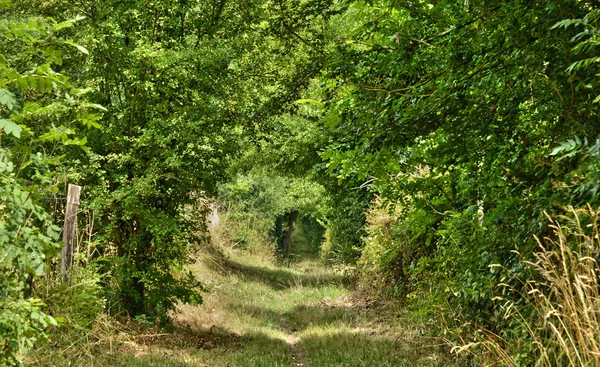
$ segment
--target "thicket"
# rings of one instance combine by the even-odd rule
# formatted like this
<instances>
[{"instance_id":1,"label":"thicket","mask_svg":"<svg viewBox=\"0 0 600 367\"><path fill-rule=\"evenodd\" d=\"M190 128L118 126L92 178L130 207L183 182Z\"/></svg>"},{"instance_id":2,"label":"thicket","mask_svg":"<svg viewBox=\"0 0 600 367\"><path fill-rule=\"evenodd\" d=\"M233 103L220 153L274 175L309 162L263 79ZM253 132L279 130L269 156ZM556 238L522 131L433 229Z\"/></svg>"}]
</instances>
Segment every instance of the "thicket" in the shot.
<instances>
[{"instance_id":1,"label":"thicket","mask_svg":"<svg viewBox=\"0 0 600 367\"><path fill-rule=\"evenodd\" d=\"M319 102L323 102L322 126L331 138L321 154L327 172L341 182L359 182L373 193L361 248L350 242L343 253L355 252L366 284L378 291L393 295L446 334L467 344L477 329L488 330L504 341L511 363L526 365L535 363L537 347L524 343L530 336L523 324L507 317L497 297L508 298L528 322L536 323L536 314L520 281L530 279L530 268L524 260L537 248L536 239L550 234L545 215L562 215L564 206L598 205L597 174L597 53L597 6L576 1L446 2L377 1L351 3L342 20L352 25L334 51L323 73ZM542 346L554 348L556 340L545 331L532 328ZM358 205L356 199L339 211ZM569 270L563 276L577 277ZM565 301L553 299L554 305Z\"/></svg>"},{"instance_id":2,"label":"thicket","mask_svg":"<svg viewBox=\"0 0 600 367\"><path fill-rule=\"evenodd\" d=\"M328 206L328 200L323 187L305 178L279 176L276 172L260 171L249 172L248 174L237 174L231 182L223 183L220 187L219 199L224 203L221 207L227 214L229 221L224 233L238 247L253 252L259 253L272 252L285 257L291 253L293 244L289 244L290 248L284 250L283 245L288 231L291 237L300 228L305 237L306 245L318 253L322 242L325 229L323 225L327 214ZM296 211L293 228L290 228L289 217Z\"/></svg>"},{"instance_id":3,"label":"thicket","mask_svg":"<svg viewBox=\"0 0 600 367\"><path fill-rule=\"evenodd\" d=\"M60 70L65 48L78 52L87 52L84 48L63 37L64 32L78 22L76 18L60 22L50 18L19 19L6 14L11 4L7 1L0 3L0 11L5 16L0 22L0 71L0 210L0 365L18 365L22 363L23 352L29 350L38 342L46 338L45 328L57 325L57 318L48 310L34 286L51 265L50 260L59 251L58 236L60 231L42 204L44 196L49 196L58 191L60 177L53 170L72 149L85 149L85 139L77 134L89 124L90 119L99 118L95 111L102 110L101 106L88 102L86 90L73 83Z\"/></svg>"}]
</instances>

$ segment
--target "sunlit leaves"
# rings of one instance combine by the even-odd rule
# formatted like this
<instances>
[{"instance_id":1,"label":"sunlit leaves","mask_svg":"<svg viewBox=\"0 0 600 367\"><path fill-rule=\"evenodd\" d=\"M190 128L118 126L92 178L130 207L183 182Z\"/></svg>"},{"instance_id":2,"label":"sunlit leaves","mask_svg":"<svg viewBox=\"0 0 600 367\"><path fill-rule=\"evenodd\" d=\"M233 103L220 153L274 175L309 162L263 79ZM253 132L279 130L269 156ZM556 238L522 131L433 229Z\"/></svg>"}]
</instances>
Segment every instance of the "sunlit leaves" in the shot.
<instances>
[{"instance_id":1,"label":"sunlit leaves","mask_svg":"<svg viewBox=\"0 0 600 367\"><path fill-rule=\"evenodd\" d=\"M85 16L77 15L75 18L69 19L63 22L57 23L53 25L53 30L55 31L59 31L63 29L72 27L78 22L86 18Z\"/></svg>"},{"instance_id":2,"label":"sunlit leaves","mask_svg":"<svg viewBox=\"0 0 600 367\"><path fill-rule=\"evenodd\" d=\"M10 110L11 110L16 106L17 102L14 94L6 89L1 89L0 87L0 104L4 105L5 106Z\"/></svg>"},{"instance_id":3,"label":"sunlit leaves","mask_svg":"<svg viewBox=\"0 0 600 367\"><path fill-rule=\"evenodd\" d=\"M84 47L71 41L65 41L65 43L71 46L76 48L78 50L84 54L88 55L89 53L89 51Z\"/></svg>"},{"instance_id":4,"label":"sunlit leaves","mask_svg":"<svg viewBox=\"0 0 600 367\"><path fill-rule=\"evenodd\" d=\"M13 40L17 39L23 42L32 44L41 42L41 37L47 36L49 32L44 22L43 22L38 19L31 19L25 22L15 22L4 19L0 21L0 34L9 40Z\"/></svg>"},{"instance_id":5,"label":"sunlit leaves","mask_svg":"<svg viewBox=\"0 0 600 367\"><path fill-rule=\"evenodd\" d=\"M20 138L21 133L22 129L21 127L12 121L7 119L0 119L0 130L4 131L5 134L9 134L15 136L16 138Z\"/></svg>"}]
</instances>

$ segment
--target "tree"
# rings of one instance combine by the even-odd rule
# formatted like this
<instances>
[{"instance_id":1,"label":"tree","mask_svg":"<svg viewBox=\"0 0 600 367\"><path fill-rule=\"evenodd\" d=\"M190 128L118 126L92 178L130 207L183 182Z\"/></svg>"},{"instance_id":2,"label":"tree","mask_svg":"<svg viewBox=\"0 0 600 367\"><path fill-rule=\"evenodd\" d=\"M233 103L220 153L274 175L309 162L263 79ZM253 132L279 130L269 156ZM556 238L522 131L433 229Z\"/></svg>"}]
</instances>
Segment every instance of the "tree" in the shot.
<instances>
[{"instance_id":1,"label":"tree","mask_svg":"<svg viewBox=\"0 0 600 367\"><path fill-rule=\"evenodd\" d=\"M580 204L598 199L589 191L580 196L572 189L573 177L569 173L578 162L557 161L549 154L558 143L574 135L596 137L600 131L593 117L597 112L592 75L597 67L577 71L571 68L574 31L551 31L555 23L565 18L582 18L591 8L580 2L551 0L536 4L526 1L503 3L441 1L433 3L382 1L353 3L345 16L359 25L343 34L345 39L330 56L322 80L325 110L322 120L333 138L322 157L329 173L341 180L358 180L375 191L383 203L400 209L394 227L406 233L405 242L394 242L399 258L402 262L403 294L425 301L420 304L434 312L442 301L448 299L450 317L459 314L493 328L504 322L497 318L492 300L494 287L505 274L487 268L490 263L502 263L517 274L523 270L512 249L526 251L534 246L532 234L544 235L544 212L555 212L565 203Z\"/></svg>"}]
</instances>

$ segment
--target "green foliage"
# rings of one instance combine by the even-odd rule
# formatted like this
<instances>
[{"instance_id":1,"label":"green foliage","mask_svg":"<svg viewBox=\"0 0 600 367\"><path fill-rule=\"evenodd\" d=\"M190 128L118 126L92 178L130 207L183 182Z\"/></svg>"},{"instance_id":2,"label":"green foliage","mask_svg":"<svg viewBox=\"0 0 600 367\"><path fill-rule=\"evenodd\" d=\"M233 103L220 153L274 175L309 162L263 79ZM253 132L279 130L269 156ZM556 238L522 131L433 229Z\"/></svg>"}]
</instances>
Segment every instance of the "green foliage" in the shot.
<instances>
[{"instance_id":1,"label":"green foliage","mask_svg":"<svg viewBox=\"0 0 600 367\"><path fill-rule=\"evenodd\" d=\"M73 264L69 272L67 281L61 273L50 271L36 281L33 295L43 300L43 309L45 313L53 315L59 324L47 329L48 341L37 345L35 349L28 353L26 361L32 365L58 365L73 364L78 365L89 364L92 352L97 352L96 346L100 346L108 342L103 340L107 322L103 319L106 308L106 301L102 287L104 278L99 273L98 264L88 263L81 254L76 254ZM111 338L116 339L115 334Z\"/></svg>"},{"instance_id":2,"label":"green foliage","mask_svg":"<svg viewBox=\"0 0 600 367\"><path fill-rule=\"evenodd\" d=\"M309 214L305 214L300 216L298 224L298 231L301 231L304 239L306 243L306 247L312 250L313 252L318 254L323 243L325 239L325 233L326 229L321 219Z\"/></svg>"},{"instance_id":3,"label":"green foliage","mask_svg":"<svg viewBox=\"0 0 600 367\"><path fill-rule=\"evenodd\" d=\"M556 157L557 162L565 160L577 166L565 177L568 184L573 188L572 193L573 202L580 205L585 202L597 202L600 186L599 182L600 176L600 139L597 139L592 145L585 136L583 141L576 136L572 139L569 139L561 143L552 151L551 155Z\"/></svg>"},{"instance_id":4,"label":"green foliage","mask_svg":"<svg viewBox=\"0 0 600 367\"><path fill-rule=\"evenodd\" d=\"M298 93L296 81L306 79L306 67L311 66L312 46L306 45L298 53L290 39L303 34L304 24L294 17L304 12L297 9L281 9L267 1L240 3L222 1L125 3L118 1L86 2L86 27L73 38L88 46L90 57L83 62L72 60L69 67L81 71L78 80L94 80L100 87L94 99L107 108L102 125L103 129L88 140L93 153L85 165L83 185L90 188L91 203L85 205L94 210L98 219L100 250L110 259L105 270L112 272L119 285L109 299L133 315L140 314L164 317L175 305L175 299L192 300L191 290L198 284L190 278L177 275L189 260L190 249L199 242L195 228L203 223L203 215L192 223L181 213L199 197L213 195L218 182L224 179L227 167L240 148L240 135L252 135L262 117L273 114L284 102ZM72 6L45 10L75 13L80 8ZM321 17L311 5L305 9L318 23ZM272 61L272 54L289 52L291 56ZM295 37L280 27L292 27ZM279 77L284 77L291 82L281 83Z\"/></svg>"},{"instance_id":5,"label":"green foliage","mask_svg":"<svg viewBox=\"0 0 600 367\"><path fill-rule=\"evenodd\" d=\"M76 138L76 124L83 122L81 116L84 112L93 119L96 115L85 111L100 108L86 103L84 92L73 87L66 76L53 68L62 66L62 47L78 45L59 36L60 31L71 26L79 19L59 23L49 18L22 18L9 16L0 21L0 145L0 294L0 363L4 365L22 365L22 355L46 337L45 328L58 325L56 319L48 314L41 299L32 295L32 284L44 274L48 260L57 254L60 246L57 242L60 229L52 223L52 219L40 204L42 194L53 191L51 165L57 162L53 154L47 154L43 148L51 148L45 142L54 141L54 155L64 151L71 145L85 147L85 138ZM57 127L51 125L59 121L64 124Z\"/></svg>"},{"instance_id":6,"label":"green foliage","mask_svg":"<svg viewBox=\"0 0 600 367\"><path fill-rule=\"evenodd\" d=\"M581 55L586 58L574 62L566 69L570 72L579 71L589 69L595 64L600 62L600 57L596 56L598 46L600 46L600 34L597 28L598 21L600 17L600 9L591 9L583 18L575 19L565 19L556 23L552 28L562 28L566 29L571 26L583 26L584 30L574 35L571 41L574 42L579 41L571 51L576 55ZM586 88L592 88L597 84L597 80L590 80ZM600 101L600 95L593 100L593 103Z\"/></svg>"},{"instance_id":7,"label":"green foliage","mask_svg":"<svg viewBox=\"0 0 600 367\"><path fill-rule=\"evenodd\" d=\"M523 332L501 318L491 298L507 272L521 276L526 270L512 251L527 252L535 246L532 235L545 236L544 212L554 213L565 204L597 203L600 178L598 108L598 6L566 0L495 2L471 1L269 1L81 1L76 4L26 0L16 7L2 1L0 76L0 138L4 195L14 195L14 204L1 206L2 215L23 221L26 231L1 226L7 246L31 233L33 256L16 265L14 302L27 301L25 281L40 275L57 233L39 205L39 196L58 193L67 180L86 187L82 209L95 212L97 271L107 275L85 291L89 299L70 294L74 306L90 304L91 318L105 297L112 311L163 322L179 301L200 302L201 285L185 268L204 237L207 198L217 195L226 204L231 225L225 234L246 249L273 248L299 211L303 237L314 248L325 239L321 252L343 262L358 263L371 287L405 300L434 323L445 320L449 329L467 320L495 329ZM491 263L503 264L505 270L487 267Z\"/></svg>"},{"instance_id":8,"label":"green foliage","mask_svg":"<svg viewBox=\"0 0 600 367\"><path fill-rule=\"evenodd\" d=\"M274 225L275 218L286 213L294 204L291 196L287 195L288 188L292 185L290 180L267 172L262 172L252 173L245 175L241 175L236 177L235 181L221 185L219 196L232 205L238 205L240 210L246 212L251 212L256 216L268 221L267 225L268 229Z\"/></svg>"},{"instance_id":9,"label":"green foliage","mask_svg":"<svg viewBox=\"0 0 600 367\"><path fill-rule=\"evenodd\" d=\"M332 182L331 195L332 196L331 203L332 207L327 218L326 226L327 230L326 239L322 251L323 258L333 258L339 261L349 263L355 263L360 256L363 238L365 234L363 227L365 223L366 217L365 213L369 205L370 194L363 190L353 190L347 185L337 185Z\"/></svg>"},{"instance_id":10,"label":"green foliage","mask_svg":"<svg viewBox=\"0 0 600 367\"><path fill-rule=\"evenodd\" d=\"M544 211L555 212L565 203L579 204L598 201L596 144L587 142L598 135L597 106L592 103L597 93L596 35L597 9L580 3L555 0L538 6L526 1L492 4L475 1L424 3L382 1L355 2L332 23L339 27L339 38L320 79L320 90L305 100L316 99L323 105L319 119L329 139L320 155L324 162L319 167L344 186L334 208L341 218L352 218L354 233L360 232L369 201L350 194L353 187L370 188L381 200L368 217L364 251L351 236L350 225L340 227L346 235L340 245L349 259L360 257L366 283L389 287L389 293L405 298L428 319L445 320L447 328L471 321L496 329L513 327L500 318L492 300L497 285L507 273L487 267L491 263L502 263L511 273L523 275L525 270L511 250L528 251L535 246L532 235L544 235ZM572 54L586 58L572 65Z\"/></svg>"},{"instance_id":11,"label":"green foliage","mask_svg":"<svg viewBox=\"0 0 600 367\"><path fill-rule=\"evenodd\" d=\"M399 212L390 212L388 208L382 207L382 203L377 200L368 211L366 221L364 244L359 263L360 270L365 281L362 285L374 293L405 294L408 283L407 274L410 261L403 258L411 253L405 248L410 244L411 239L408 233L409 227L403 223L399 223Z\"/></svg>"},{"instance_id":12,"label":"green foliage","mask_svg":"<svg viewBox=\"0 0 600 367\"><path fill-rule=\"evenodd\" d=\"M58 329L66 329L79 332L83 330L89 330L99 314L105 311L106 301L103 297L102 286L103 280L98 270L98 264L91 263L84 266L75 258L74 264L69 273L69 282L60 282L61 274L48 274L40 280L36 286L35 294L44 299L46 311L62 321Z\"/></svg>"},{"instance_id":13,"label":"green foliage","mask_svg":"<svg viewBox=\"0 0 600 367\"><path fill-rule=\"evenodd\" d=\"M239 226L230 226L230 230L236 232L227 234L240 247L248 249L273 251L275 246L281 235L281 228L285 215L294 210L298 210L303 214L300 218L311 246L317 249L321 242L323 227L316 220L323 220L329 211L329 203L323 187L316 183L303 178L286 178L269 171L257 169L244 175L238 174L234 181L221 185L219 198L227 203L228 218L236 222Z\"/></svg>"},{"instance_id":14,"label":"green foliage","mask_svg":"<svg viewBox=\"0 0 600 367\"><path fill-rule=\"evenodd\" d=\"M44 330L51 325L57 326L57 321L51 316L46 314L41 310L43 303L38 299L33 298L27 299L20 298L7 301L0 302L0 306L3 310L0 314L0 336L2 343L3 351L0 360L4 366L22 366L22 354L34 347L35 344L45 337Z\"/></svg>"},{"instance_id":15,"label":"green foliage","mask_svg":"<svg viewBox=\"0 0 600 367\"><path fill-rule=\"evenodd\" d=\"M41 207L33 203L32 187L23 187L16 179L15 165L10 161L6 149L0 149L0 218L0 344L1 348L0 363L4 365L21 365L22 353L32 348L36 342L45 337L44 331L47 326L57 324L56 320L42 311L43 302L38 298L33 298L27 295L31 291L30 286L34 280L43 274L46 259L56 253L59 228L53 225L50 218Z\"/></svg>"},{"instance_id":16,"label":"green foliage","mask_svg":"<svg viewBox=\"0 0 600 367\"><path fill-rule=\"evenodd\" d=\"M57 169L39 188L41 194L56 194L67 180L85 187L81 209L94 213L98 234L95 243L95 254L104 258L99 271L110 274L103 287L111 310L164 318L178 301L199 301L199 283L182 269L190 262L196 244L203 240L204 214L189 212L198 200L216 194L217 183L225 178L228 166L239 151L242 141L247 144L274 123L270 118L288 108L287 103L295 101L322 61L324 51L319 36L327 32L327 20L339 7L327 1L307 1L295 6L264 1L239 3L223 1L161 2L144 1L135 3L86 1L76 4L26 0L13 7L4 1L0 33L7 41L0 46L3 52L0 64L4 77L0 81L0 136L10 147L25 178L37 173L27 159L35 143L51 154L41 156ZM289 198L308 197L307 186L301 183ZM300 204L312 211L321 210L309 200ZM18 137L30 139L30 145L17 143ZM299 159L304 158L297 150L289 153ZM299 128L309 120L297 120ZM74 51L90 57L76 57ZM64 22L54 21L66 17L71 19ZM285 55L275 60L273 54Z\"/></svg>"}]
</instances>

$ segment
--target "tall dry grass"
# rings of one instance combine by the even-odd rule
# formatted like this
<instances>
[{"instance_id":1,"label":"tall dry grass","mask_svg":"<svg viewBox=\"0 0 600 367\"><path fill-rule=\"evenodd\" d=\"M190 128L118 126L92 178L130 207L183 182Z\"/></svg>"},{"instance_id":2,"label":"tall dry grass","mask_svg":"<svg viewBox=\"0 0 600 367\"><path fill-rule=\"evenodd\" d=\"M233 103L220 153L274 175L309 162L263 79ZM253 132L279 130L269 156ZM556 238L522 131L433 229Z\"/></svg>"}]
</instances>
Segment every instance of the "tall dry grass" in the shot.
<instances>
[{"instance_id":1,"label":"tall dry grass","mask_svg":"<svg viewBox=\"0 0 600 367\"><path fill-rule=\"evenodd\" d=\"M558 361L567 362L571 366L600 366L600 286L599 282L600 268L597 260L600 253L600 209L595 210L589 207L580 209L569 208L570 215L554 220L549 217L550 227L553 231L553 236L542 240L536 239L541 250L534 255L534 260L526 263L542 278L544 282L529 282L529 294L534 296L538 307L541 324L549 333L547 340L540 340L540 354L544 365L555 366Z\"/></svg>"},{"instance_id":2,"label":"tall dry grass","mask_svg":"<svg viewBox=\"0 0 600 367\"><path fill-rule=\"evenodd\" d=\"M535 352L535 366L600 366L600 267L597 260L600 255L600 208L595 210L590 206L583 208L567 208L567 214L556 218L548 216L551 235L542 239L536 238L539 250L531 256L532 260L524 262L531 272L531 279L519 279L525 291L512 289L530 302L526 305L510 302L498 296L497 301L503 301L505 317L515 319L527 332L530 339L526 341L500 337L487 331L481 331L477 341L454 348L455 352L475 351L478 347L479 354L491 364L515 366L521 365L517 357L522 352L518 346L529 345ZM534 313L525 313L526 308L534 309Z\"/></svg>"}]
</instances>

